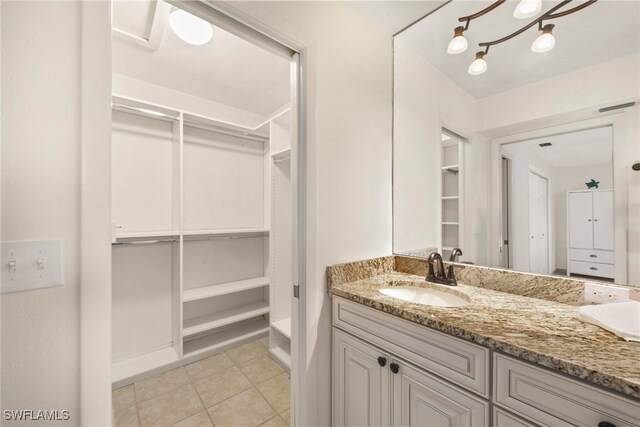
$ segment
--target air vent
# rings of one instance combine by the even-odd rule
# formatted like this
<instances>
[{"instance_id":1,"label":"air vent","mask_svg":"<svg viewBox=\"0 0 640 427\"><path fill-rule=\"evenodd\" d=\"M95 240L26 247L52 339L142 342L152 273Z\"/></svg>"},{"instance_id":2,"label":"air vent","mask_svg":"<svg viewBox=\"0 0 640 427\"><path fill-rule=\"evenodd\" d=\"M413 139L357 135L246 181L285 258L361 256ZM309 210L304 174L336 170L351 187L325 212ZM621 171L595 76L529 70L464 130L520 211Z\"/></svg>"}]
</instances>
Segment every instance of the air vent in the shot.
<instances>
[{"instance_id":1,"label":"air vent","mask_svg":"<svg viewBox=\"0 0 640 427\"><path fill-rule=\"evenodd\" d=\"M598 110L598 112L602 113L614 110L621 109L634 106L637 103L633 102L628 102L630 103L626 103L608 107L605 107Z\"/></svg>"},{"instance_id":2,"label":"air vent","mask_svg":"<svg viewBox=\"0 0 640 427\"><path fill-rule=\"evenodd\" d=\"M537 144L541 147L547 147L552 146L552 143L548 142L544 143Z\"/></svg>"}]
</instances>

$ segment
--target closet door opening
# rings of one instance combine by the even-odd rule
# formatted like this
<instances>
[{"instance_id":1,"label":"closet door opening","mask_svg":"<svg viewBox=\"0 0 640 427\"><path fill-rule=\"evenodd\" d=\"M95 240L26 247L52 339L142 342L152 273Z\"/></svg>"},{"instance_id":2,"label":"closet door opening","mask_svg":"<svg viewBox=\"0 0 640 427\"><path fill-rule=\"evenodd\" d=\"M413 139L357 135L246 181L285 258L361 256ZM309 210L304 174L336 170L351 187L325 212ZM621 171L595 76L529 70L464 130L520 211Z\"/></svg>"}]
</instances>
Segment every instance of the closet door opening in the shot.
<instances>
[{"instance_id":1,"label":"closet door opening","mask_svg":"<svg viewBox=\"0 0 640 427\"><path fill-rule=\"evenodd\" d=\"M203 412L214 425L229 422L213 408L241 394L263 401L266 409L259 415L261 424L274 418L292 417L291 366L295 356L296 309L293 289L298 253L296 177L300 176L292 152L297 153L298 55L198 2L165 2L161 0L125 1L113 1L112 63L113 112L112 123L112 343L112 378L114 393L123 394L134 388L139 419L149 416L143 409L151 400L174 393L177 399L198 398L191 415ZM162 416L174 423L187 417L173 420L185 407Z\"/></svg>"}]
</instances>

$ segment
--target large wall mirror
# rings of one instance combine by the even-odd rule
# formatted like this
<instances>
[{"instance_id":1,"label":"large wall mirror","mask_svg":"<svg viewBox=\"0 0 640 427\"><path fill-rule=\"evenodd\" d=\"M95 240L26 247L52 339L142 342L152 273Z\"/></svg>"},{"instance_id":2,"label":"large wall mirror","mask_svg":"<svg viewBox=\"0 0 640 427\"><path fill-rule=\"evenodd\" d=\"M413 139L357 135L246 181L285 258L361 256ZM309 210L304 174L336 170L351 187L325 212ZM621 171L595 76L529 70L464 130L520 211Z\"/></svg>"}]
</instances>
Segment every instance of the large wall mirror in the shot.
<instances>
[{"instance_id":1,"label":"large wall mirror","mask_svg":"<svg viewBox=\"0 0 640 427\"><path fill-rule=\"evenodd\" d=\"M640 1L451 1L394 37L393 232L394 253L425 257L437 250L446 260L457 246L463 253L455 261L541 274L574 277L578 279L640 285L640 170L640 153Z\"/></svg>"}]
</instances>

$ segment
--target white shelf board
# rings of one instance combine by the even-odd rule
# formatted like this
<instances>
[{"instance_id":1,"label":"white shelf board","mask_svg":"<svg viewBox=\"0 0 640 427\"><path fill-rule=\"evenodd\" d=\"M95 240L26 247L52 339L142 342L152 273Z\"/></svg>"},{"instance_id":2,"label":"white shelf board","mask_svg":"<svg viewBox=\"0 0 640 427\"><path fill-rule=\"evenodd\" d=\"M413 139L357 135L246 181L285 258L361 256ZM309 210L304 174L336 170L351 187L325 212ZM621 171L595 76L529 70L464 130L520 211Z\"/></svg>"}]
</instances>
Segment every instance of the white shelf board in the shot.
<instances>
[{"instance_id":1,"label":"white shelf board","mask_svg":"<svg viewBox=\"0 0 640 427\"><path fill-rule=\"evenodd\" d=\"M445 171L451 170L458 171L459 171L459 164L456 164L452 165L442 166L442 170Z\"/></svg>"},{"instance_id":2,"label":"white shelf board","mask_svg":"<svg viewBox=\"0 0 640 427\"><path fill-rule=\"evenodd\" d=\"M160 368L164 366L179 360L178 355L173 347L170 346L117 362L112 364L112 382L117 383L149 371Z\"/></svg>"},{"instance_id":3,"label":"white shelf board","mask_svg":"<svg viewBox=\"0 0 640 427\"><path fill-rule=\"evenodd\" d=\"M140 240L151 240L156 239L161 240L162 238L173 237L177 238L181 234L177 231L155 231L133 232L128 232L116 233L116 243L124 242Z\"/></svg>"},{"instance_id":4,"label":"white shelf board","mask_svg":"<svg viewBox=\"0 0 640 427\"><path fill-rule=\"evenodd\" d=\"M459 222L442 222L442 225L457 225L455 226L459 225Z\"/></svg>"},{"instance_id":5,"label":"white shelf board","mask_svg":"<svg viewBox=\"0 0 640 427\"><path fill-rule=\"evenodd\" d=\"M271 326L280 333L290 339L291 339L291 318L287 318L272 323Z\"/></svg>"},{"instance_id":6,"label":"white shelf board","mask_svg":"<svg viewBox=\"0 0 640 427\"><path fill-rule=\"evenodd\" d=\"M217 296L243 291L270 285L269 284L269 278L265 276L254 278L237 281L218 284L191 289L183 290L183 301L185 302L194 301Z\"/></svg>"},{"instance_id":7,"label":"white shelf board","mask_svg":"<svg viewBox=\"0 0 640 427\"><path fill-rule=\"evenodd\" d=\"M231 328L207 335L184 341L183 350L186 358L208 352L222 351L236 344L267 334L269 330L269 325L267 319L258 319L251 322L243 323Z\"/></svg>"},{"instance_id":8,"label":"white shelf board","mask_svg":"<svg viewBox=\"0 0 640 427\"><path fill-rule=\"evenodd\" d=\"M445 200L458 200L459 198L459 196L442 196L442 199Z\"/></svg>"},{"instance_id":9,"label":"white shelf board","mask_svg":"<svg viewBox=\"0 0 640 427\"><path fill-rule=\"evenodd\" d=\"M228 237L244 235L269 235L269 228L247 228L245 229L222 229L200 230L186 230L182 232L185 237Z\"/></svg>"},{"instance_id":10,"label":"white shelf board","mask_svg":"<svg viewBox=\"0 0 640 427\"><path fill-rule=\"evenodd\" d=\"M451 251L455 248L452 246L443 246L442 249L444 251Z\"/></svg>"},{"instance_id":11,"label":"white shelf board","mask_svg":"<svg viewBox=\"0 0 640 427\"><path fill-rule=\"evenodd\" d=\"M291 153L291 148L287 148L285 149L271 154L271 156L275 162L276 161L284 160L290 157Z\"/></svg>"},{"instance_id":12,"label":"white shelf board","mask_svg":"<svg viewBox=\"0 0 640 427\"><path fill-rule=\"evenodd\" d=\"M205 315L190 319L184 319L183 337L188 337L224 326L269 313L269 303L263 301L224 311Z\"/></svg>"},{"instance_id":13,"label":"white shelf board","mask_svg":"<svg viewBox=\"0 0 640 427\"><path fill-rule=\"evenodd\" d=\"M289 369L291 365L291 357L290 353L287 348L280 347L276 347L269 350L271 356L275 358L280 364Z\"/></svg>"}]
</instances>

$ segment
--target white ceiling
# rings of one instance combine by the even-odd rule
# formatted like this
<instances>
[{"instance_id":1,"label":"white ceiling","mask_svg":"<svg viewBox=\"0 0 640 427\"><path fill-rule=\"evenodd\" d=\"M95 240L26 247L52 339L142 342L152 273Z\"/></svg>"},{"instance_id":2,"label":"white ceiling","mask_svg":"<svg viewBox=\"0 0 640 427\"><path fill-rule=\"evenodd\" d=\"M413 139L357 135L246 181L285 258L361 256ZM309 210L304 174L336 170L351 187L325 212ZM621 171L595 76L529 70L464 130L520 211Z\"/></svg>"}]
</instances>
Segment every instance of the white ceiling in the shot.
<instances>
[{"instance_id":1,"label":"white ceiling","mask_svg":"<svg viewBox=\"0 0 640 427\"><path fill-rule=\"evenodd\" d=\"M113 36L113 71L118 73L201 97L258 114L268 116L289 102L290 68L289 61L214 26L213 41L201 46L194 46L182 42L167 24L159 39L159 45L155 50L122 37ZM113 10L113 27L142 38L148 38L154 22L155 0L137 0L133 1L115 0ZM164 25L167 16L156 17L155 25ZM163 10L168 14L170 7Z\"/></svg>"},{"instance_id":2,"label":"white ceiling","mask_svg":"<svg viewBox=\"0 0 640 427\"><path fill-rule=\"evenodd\" d=\"M530 148L543 158L554 167L565 167L598 164L613 162L613 138L611 126L541 138L520 143ZM540 147L539 143L551 142L553 145L546 147Z\"/></svg>"},{"instance_id":3,"label":"white ceiling","mask_svg":"<svg viewBox=\"0 0 640 427\"><path fill-rule=\"evenodd\" d=\"M460 24L457 18L477 12L491 4L494 0L468 1L452 1L396 37L416 51L470 94L477 98L481 98L592 65L640 51L640 2L636 0L627 1L601 0L573 14L549 21L555 25L553 32L556 38L556 46L552 51L545 53L530 52L530 45L539 33L536 26L508 41L491 47L487 56L488 71L480 76L471 76L466 71L479 48L478 43L498 39L513 32L535 19L519 20L512 17L517 1L511 0L478 19L471 21L469 29L465 34L469 44L468 50L462 54L450 55L446 53L447 46L453 35L453 29ZM542 12L547 11L559 2L544 0ZM559 10L565 10L580 4L585 0L577 0Z\"/></svg>"},{"instance_id":4,"label":"white ceiling","mask_svg":"<svg viewBox=\"0 0 640 427\"><path fill-rule=\"evenodd\" d=\"M402 30L419 19L425 16L447 2L447 0L422 0L418 1L414 0L410 1L399 0L393 1L346 1L347 4L392 35Z\"/></svg>"}]
</instances>

